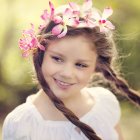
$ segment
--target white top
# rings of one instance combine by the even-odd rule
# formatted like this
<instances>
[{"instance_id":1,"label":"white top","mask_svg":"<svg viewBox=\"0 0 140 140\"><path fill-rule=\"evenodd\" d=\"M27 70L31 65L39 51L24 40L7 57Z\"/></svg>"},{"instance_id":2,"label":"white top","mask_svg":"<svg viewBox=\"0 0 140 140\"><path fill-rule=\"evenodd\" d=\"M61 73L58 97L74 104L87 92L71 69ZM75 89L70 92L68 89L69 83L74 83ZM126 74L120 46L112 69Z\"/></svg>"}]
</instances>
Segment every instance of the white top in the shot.
<instances>
[{"instance_id":1,"label":"white top","mask_svg":"<svg viewBox=\"0 0 140 140\"><path fill-rule=\"evenodd\" d=\"M31 97L29 96L26 101L26 103L24 103L15 108L11 113L9 113L4 122L3 129L3 140L88 140L88 138L81 132L79 133L75 128L77 127L68 121L60 121L44 120L40 113L39 113L37 109L31 102ZM95 101L95 103L92 109L82 117L79 119L83 122L84 122L93 128L97 135L101 137L102 139L103 140L118 140L118 135L115 129L114 128L119 121L121 115L119 103L115 96L108 90L104 88L100 87L93 87L91 88L85 88L84 90L88 91L89 94L94 97Z\"/></svg>"}]
</instances>

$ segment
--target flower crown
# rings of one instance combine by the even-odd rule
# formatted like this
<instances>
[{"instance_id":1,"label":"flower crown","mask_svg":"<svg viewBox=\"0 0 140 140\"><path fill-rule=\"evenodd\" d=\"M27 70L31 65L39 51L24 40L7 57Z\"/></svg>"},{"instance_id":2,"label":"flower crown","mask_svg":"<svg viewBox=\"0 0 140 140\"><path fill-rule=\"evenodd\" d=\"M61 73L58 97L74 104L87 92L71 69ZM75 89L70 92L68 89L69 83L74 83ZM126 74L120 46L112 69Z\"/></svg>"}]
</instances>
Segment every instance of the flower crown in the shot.
<instances>
[{"instance_id":1,"label":"flower crown","mask_svg":"<svg viewBox=\"0 0 140 140\"><path fill-rule=\"evenodd\" d=\"M47 11L49 10L44 10L44 12L41 16L42 21L43 19L44 24L39 26L39 31L43 30L50 22L51 21L52 21L57 24L56 25L49 34L47 33L49 35L54 35L60 38L64 37L67 33L68 29L67 27L69 26L77 28L82 28L84 27L93 28L97 26L100 28L100 32L107 32L110 30L112 30L116 28L114 26L107 18L112 15L113 11L110 7L104 9L103 13L101 16L98 11L93 8L92 7L92 0L84 0L86 1L82 4L84 5L79 5L73 2L71 2L66 6L62 6L57 9L55 9L53 4L49 0L50 12ZM35 32L34 26L35 25L31 24L31 29L27 30L23 30L23 39L22 37L19 41L19 46L22 51L23 58L29 56L30 53L34 53L38 48L44 51L45 51L45 47L44 46L40 44L39 39L36 33Z\"/></svg>"}]
</instances>

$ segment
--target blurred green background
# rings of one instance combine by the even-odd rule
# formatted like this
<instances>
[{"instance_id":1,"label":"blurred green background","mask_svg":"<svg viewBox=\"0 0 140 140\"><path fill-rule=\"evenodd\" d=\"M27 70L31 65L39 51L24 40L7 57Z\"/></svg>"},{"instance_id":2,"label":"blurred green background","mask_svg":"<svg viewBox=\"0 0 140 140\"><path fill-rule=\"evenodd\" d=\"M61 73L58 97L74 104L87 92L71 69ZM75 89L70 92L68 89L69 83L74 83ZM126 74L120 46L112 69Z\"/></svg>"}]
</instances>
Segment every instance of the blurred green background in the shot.
<instances>
[{"instance_id":1,"label":"blurred green background","mask_svg":"<svg viewBox=\"0 0 140 140\"><path fill-rule=\"evenodd\" d=\"M22 58L20 51L18 47L18 41L21 36L22 30L30 27L30 23L35 23L37 28L41 21L40 16L44 9L48 8L48 0L33 0L0 0L0 10L1 8L0 17L0 120L1 124L0 131L0 137L1 135L2 124L5 117L13 108L22 103L23 103L28 95L36 92L37 90L36 86L32 83L32 64L31 60ZM105 6L110 6L114 9L114 13L111 19L116 27L116 43L121 56L120 60L121 66L121 71L125 79L127 79L131 87L139 91L140 91L140 73L139 75L140 67L140 1L136 0L131 1L125 0L94 0L93 4L97 7L102 11ZM139 140L140 134L140 110L131 104L124 99L120 101L122 109L122 117L121 122L122 132L125 140ZM51 0L57 6L68 2L68 0ZM80 3L83 1L77 0L73 1Z\"/></svg>"}]
</instances>

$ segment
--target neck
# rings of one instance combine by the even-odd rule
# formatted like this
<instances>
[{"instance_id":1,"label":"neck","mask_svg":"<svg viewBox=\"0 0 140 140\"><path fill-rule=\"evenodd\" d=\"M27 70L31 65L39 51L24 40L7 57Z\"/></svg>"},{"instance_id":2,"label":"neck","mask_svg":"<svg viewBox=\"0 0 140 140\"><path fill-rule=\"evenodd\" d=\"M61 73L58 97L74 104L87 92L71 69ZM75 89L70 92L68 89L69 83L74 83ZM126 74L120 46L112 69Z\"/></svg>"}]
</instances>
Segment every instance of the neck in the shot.
<instances>
[{"instance_id":1,"label":"neck","mask_svg":"<svg viewBox=\"0 0 140 140\"><path fill-rule=\"evenodd\" d=\"M44 118L48 119L48 117L51 121L52 117L54 120L66 120L66 119L62 113L62 112L57 109L53 103L42 89L36 94L36 95L33 102L41 113ZM84 93L78 94L81 96L76 96L78 97L72 100L62 100L67 108L71 110L74 113L80 118L82 116L87 112L90 110L93 105L93 100L92 102L90 98L89 100L89 95L87 93L83 92Z\"/></svg>"},{"instance_id":2,"label":"neck","mask_svg":"<svg viewBox=\"0 0 140 140\"><path fill-rule=\"evenodd\" d=\"M65 105L67 107L70 109L76 108L76 106L85 100L85 97L83 97L83 94L79 93L80 94L75 94L75 96L71 98L60 99ZM50 106L54 106L53 102L51 100L45 92L41 89L38 93L38 96L40 96L40 100L41 99L43 103L48 104Z\"/></svg>"}]
</instances>

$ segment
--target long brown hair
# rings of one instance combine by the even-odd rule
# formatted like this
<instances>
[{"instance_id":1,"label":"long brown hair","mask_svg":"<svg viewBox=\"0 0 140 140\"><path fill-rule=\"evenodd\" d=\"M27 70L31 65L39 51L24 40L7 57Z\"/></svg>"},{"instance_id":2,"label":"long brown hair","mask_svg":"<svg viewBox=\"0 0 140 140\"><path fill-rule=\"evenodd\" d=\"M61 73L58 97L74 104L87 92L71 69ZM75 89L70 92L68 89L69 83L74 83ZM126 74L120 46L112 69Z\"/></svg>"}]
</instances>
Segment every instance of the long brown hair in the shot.
<instances>
[{"instance_id":1,"label":"long brown hair","mask_svg":"<svg viewBox=\"0 0 140 140\"><path fill-rule=\"evenodd\" d=\"M103 74L106 79L115 85L118 90L122 91L123 95L125 96L132 101L139 105L140 105L140 98L139 96L136 92L129 88L129 87L125 80L118 76L114 70L113 67L113 61L115 57L116 53L116 50L114 42L110 34L101 33L98 27L94 27L93 29L89 28L74 28L68 27L68 31L66 36L72 37L77 36L82 36L80 35L87 37L93 44L96 48L97 56L96 72L99 72ZM57 97L54 94L51 90L47 82L45 81L41 68L44 55L44 51L38 49L38 51L34 54L33 59L36 72L39 83L44 91L53 103L57 109L61 111L68 120L70 121L79 128L86 135L89 140L100 140L102 139L98 137L95 132L91 127L84 123L80 121L78 117L70 110L66 107L62 101ZM42 37L39 42L47 48L48 44L48 41L54 40L58 38L55 36L50 36L46 38L43 37L45 34L51 31L55 24L53 22L49 22L51 23L39 33Z\"/></svg>"}]
</instances>

